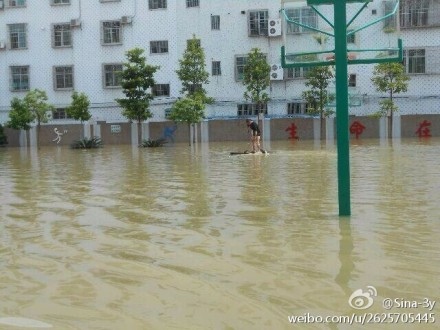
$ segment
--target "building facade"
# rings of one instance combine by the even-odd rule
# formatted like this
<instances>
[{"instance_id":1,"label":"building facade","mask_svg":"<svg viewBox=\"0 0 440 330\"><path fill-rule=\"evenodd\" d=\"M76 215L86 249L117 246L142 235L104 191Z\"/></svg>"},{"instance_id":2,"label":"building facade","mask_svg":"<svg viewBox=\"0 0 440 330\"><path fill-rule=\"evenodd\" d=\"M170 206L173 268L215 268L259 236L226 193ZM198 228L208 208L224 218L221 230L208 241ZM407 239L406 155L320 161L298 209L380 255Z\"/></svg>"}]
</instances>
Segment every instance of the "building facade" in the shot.
<instances>
[{"instance_id":1,"label":"building facade","mask_svg":"<svg viewBox=\"0 0 440 330\"><path fill-rule=\"evenodd\" d=\"M297 51L308 51L314 47L325 47L317 41L316 32L287 22L286 17L320 29L331 31L331 26L303 2L288 0L109 0L0 0L0 123L7 122L11 98L22 98L29 90L37 88L46 91L50 103L56 107L51 123L73 123L63 110L70 104L72 91L84 92L89 96L91 103L92 121L127 122L114 99L124 97L118 74L122 69L126 51L136 47L144 48L148 64L161 66L155 75L154 99L151 105L153 117L150 121L163 121L172 105L180 95L181 86L175 71L186 47L186 41L194 36L200 40L206 56L206 68L210 75L210 83L204 87L216 101L206 109L206 118L228 118L255 115L255 108L242 97L245 89L241 81L243 66L251 49L258 48L265 54L272 68L269 92L271 99L267 106L267 117L303 116L308 110L300 95L305 89L304 68L281 69L281 46ZM411 79L407 93L397 95L396 101L400 114L436 114L440 112L440 0L401 0L395 18L379 19L392 11L394 1L373 0L363 9L350 28L355 29L374 21L378 23L353 33L347 40L348 46L357 57L356 49L395 47L398 37L403 40L405 69ZM362 116L377 112L380 99L387 96L376 91L371 80L374 65L349 65L350 114ZM347 16L354 17L363 3L347 4ZM318 6L331 23L333 15L331 6ZM298 41L306 34L314 45Z\"/></svg>"}]
</instances>

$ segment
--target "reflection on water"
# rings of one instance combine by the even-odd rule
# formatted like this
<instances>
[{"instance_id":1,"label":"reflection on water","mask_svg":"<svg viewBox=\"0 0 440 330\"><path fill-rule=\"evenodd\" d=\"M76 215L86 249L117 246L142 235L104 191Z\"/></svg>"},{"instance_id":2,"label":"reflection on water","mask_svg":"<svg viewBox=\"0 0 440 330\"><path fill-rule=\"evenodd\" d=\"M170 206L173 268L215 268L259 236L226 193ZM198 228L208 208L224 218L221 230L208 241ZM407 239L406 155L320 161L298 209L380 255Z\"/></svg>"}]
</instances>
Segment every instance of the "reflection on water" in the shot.
<instances>
[{"instance_id":1,"label":"reflection on water","mask_svg":"<svg viewBox=\"0 0 440 330\"><path fill-rule=\"evenodd\" d=\"M435 299L439 296L440 254L440 203L439 140L433 139L428 141L406 140L385 144L375 140L351 143L352 217L339 219L337 205L336 153L334 146L319 146L312 142L271 142L273 153L268 156L245 155L230 157L228 152L244 148L238 143L212 143L191 148L183 144L154 149L139 149L128 146L107 146L101 150L85 151L56 148L0 150L0 242L1 288L0 317L23 317L41 321L61 329L291 329L288 315L347 315L355 312L347 302L353 290L374 286L378 292L378 300L388 297L412 300L427 297ZM369 312L384 312L377 302ZM346 329L341 325L331 325L330 329Z\"/></svg>"}]
</instances>

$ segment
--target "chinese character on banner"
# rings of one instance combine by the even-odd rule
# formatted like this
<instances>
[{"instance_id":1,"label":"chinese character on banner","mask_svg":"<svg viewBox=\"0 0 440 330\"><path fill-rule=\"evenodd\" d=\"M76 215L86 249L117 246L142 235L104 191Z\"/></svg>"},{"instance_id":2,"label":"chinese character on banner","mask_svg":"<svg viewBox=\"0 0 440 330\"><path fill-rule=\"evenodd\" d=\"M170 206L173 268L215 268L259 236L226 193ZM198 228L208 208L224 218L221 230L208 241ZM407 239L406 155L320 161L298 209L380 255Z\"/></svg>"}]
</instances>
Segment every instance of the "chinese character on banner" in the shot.
<instances>
[{"instance_id":1,"label":"chinese character on banner","mask_svg":"<svg viewBox=\"0 0 440 330\"><path fill-rule=\"evenodd\" d=\"M286 132L290 132L289 135L289 139L299 139L299 137L297 135L297 127L293 122L289 127L285 129Z\"/></svg>"},{"instance_id":2,"label":"chinese character on banner","mask_svg":"<svg viewBox=\"0 0 440 330\"><path fill-rule=\"evenodd\" d=\"M425 120L419 124L419 127L416 133L418 136L419 137L431 137L430 126L431 126L431 122Z\"/></svg>"},{"instance_id":3,"label":"chinese character on banner","mask_svg":"<svg viewBox=\"0 0 440 330\"><path fill-rule=\"evenodd\" d=\"M355 134L356 139L360 138L359 137L363 132L363 131L367 128L358 121L354 121L350 127L350 134Z\"/></svg>"}]
</instances>

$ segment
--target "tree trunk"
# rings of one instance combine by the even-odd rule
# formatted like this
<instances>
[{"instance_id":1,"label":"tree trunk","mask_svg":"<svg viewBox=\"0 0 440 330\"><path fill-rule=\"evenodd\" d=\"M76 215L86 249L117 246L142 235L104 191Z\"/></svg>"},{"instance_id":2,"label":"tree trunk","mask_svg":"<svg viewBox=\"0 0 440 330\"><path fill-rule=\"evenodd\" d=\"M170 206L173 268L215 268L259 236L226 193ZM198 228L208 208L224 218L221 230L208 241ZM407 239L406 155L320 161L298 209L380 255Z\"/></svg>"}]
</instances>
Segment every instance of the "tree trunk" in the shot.
<instances>
[{"instance_id":1,"label":"tree trunk","mask_svg":"<svg viewBox=\"0 0 440 330\"><path fill-rule=\"evenodd\" d=\"M192 126L191 125L193 124L189 123L188 122L188 126L189 142L189 146L193 145L192 144L191 133Z\"/></svg>"},{"instance_id":2,"label":"tree trunk","mask_svg":"<svg viewBox=\"0 0 440 330\"><path fill-rule=\"evenodd\" d=\"M40 132L41 126L40 122L38 122L37 127L37 131L36 133L37 137L36 141L37 139L37 148L40 149Z\"/></svg>"},{"instance_id":3,"label":"tree trunk","mask_svg":"<svg viewBox=\"0 0 440 330\"><path fill-rule=\"evenodd\" d=\"M138 120L137 127L138 141L138 145L139 147L142 143L142 124L141 120Z\"/></svg>"}]
</instances>

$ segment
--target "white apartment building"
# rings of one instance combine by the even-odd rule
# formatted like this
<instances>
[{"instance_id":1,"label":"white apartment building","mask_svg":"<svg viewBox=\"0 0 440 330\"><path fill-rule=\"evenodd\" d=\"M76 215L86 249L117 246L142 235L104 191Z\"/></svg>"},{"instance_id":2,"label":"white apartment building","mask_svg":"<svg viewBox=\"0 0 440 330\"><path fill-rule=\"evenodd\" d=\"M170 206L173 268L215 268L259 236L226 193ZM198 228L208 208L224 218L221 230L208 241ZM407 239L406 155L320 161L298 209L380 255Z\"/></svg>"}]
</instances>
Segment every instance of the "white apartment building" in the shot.
<instances>
[{"instance_id":1,"label":"white apartment building","mask_svg":"<svg viewBox=\"0 0 440 330\"><path fill-rule=\"evenodd\" d=\"M125 52L135 47L144 48L148 64L161 66L155 75L154 101L151 106L154 121L164 121L167 111L180 95L181 86L175 71L186 47L186 42L194 35L200 40L206 56L206 69L211 75L209 84L205 86L210 96L214 97L215 103L207 107L205 115L209 118L247 116L254 115L252 106L242 97L245 89L240 80L246 55L255 47L261 49L274 69L269 92L271 99L267 106L267 116L303 115L307 108L300 95L305 89L304 68L278 69L281 63L281 46L298 51L308 51L305 44L296 43L296 36L312 32L300 26L293 26L284 20L284 14L323 30L325 21L303 2L286 0L0 0L0 124L7 121L12 97L22 98L31 88L46 90L50 103L56 107L52 122L64 123L75 122L66 117L64 108L70 104L73 90L86 93L90 97L93 121L122 122L126 121L114 99L124 97L117 74L126 58ZM401 0L393 32L389 34L390 19L381 21L353 34L347 41L350 49L394 46L399 36L403 41L405 67L410 79L408 93L396 95L400 114L431 114L440 112L440 0ZM387 96L376 91L371 81L374 64L348 66L351 101L350 115L365 115L378 111L378 100ZM392 1L374 0L361 12L352 26L353 29L380 19L392 9ZM347 17L355 16L362 3L347 4ZM321 11L332 21L332 6L318 6Z\"/></svg>"}]
</instances>

